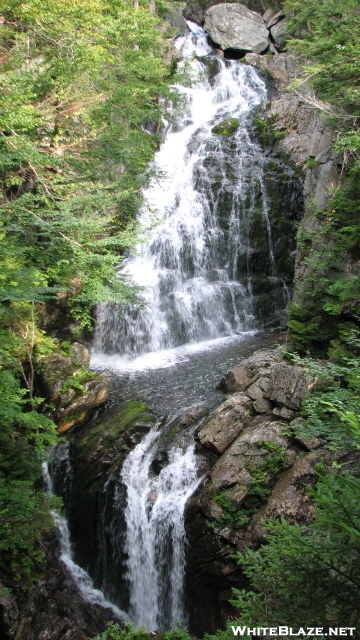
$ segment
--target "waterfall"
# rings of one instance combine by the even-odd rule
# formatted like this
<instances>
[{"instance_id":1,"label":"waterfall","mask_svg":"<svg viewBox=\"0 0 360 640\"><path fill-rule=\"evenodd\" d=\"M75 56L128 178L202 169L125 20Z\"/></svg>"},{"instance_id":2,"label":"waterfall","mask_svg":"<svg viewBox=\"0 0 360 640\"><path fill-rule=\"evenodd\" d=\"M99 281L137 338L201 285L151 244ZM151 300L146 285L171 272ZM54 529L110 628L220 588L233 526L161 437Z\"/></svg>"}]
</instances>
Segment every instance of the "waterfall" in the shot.
<instances>
[{"instance_id":1,"label":"waterfall","mask_svg":"<svg viewBox=\"0 0 360 640\"><path fill-rule=\"evenodd\" d=\"M124 314L115 304L101 304L97 311L97 325L93 348L95 353L118 353L133 356L232 335L257 327L252 301L252 225L254 216L260 215L264 229L262 243L266 243L267 265L263 265L264 277L275 275L274 243L269 216L270 205L263 176L265 159L262 149L251 138L249 127L250 113L266 99L265 82L253 67L215 56L207 43L205 31L190 22L191 33L176 40L177 47L190 66L196 82L189 87L176 87L187 103L181 115L170 113L167 135L154 162L160 177L154 179L145 193L145 203L140 220L143 225L157 223L147 233L148 240L136 248L135 254L126 261L123 271L136 286L144 287L142 295L145 304L140 308L128 309ZM233 127L232 135L221 135L216 127L221 125Z\"/></svg>"},{"instance_id":2,"label":"waterfall","mask_svg":"<svg viewBox=\"0 0 360 640\"><path fill-rule=\"evenodd\" d=\"M52 511L53 519L58 531L59 540L61 552L60 559L66 566L79 590L84 600L92 604L96 604L106 609L110 609L117 619L122 622L129 620L127 614L121 610L114 604L106 599L102 591L94 588L93 582L87 572L74 562L69 529L66 518L61 516L56 511ZM44 487L46 492L50 495L54 495L53 490L53 482L49 470L48 462L44 462L42 466ZM59 445L60 457L61 455L64 462L64 452L68 452L67 442L65 446ZM67 468L70 469L69 461L67 460Z\"/></svg>"},{"instance_id":3,"label":"waterfall","mask_svg":"<svg viewBox=\"0 0 360 640\"><path fill-rule=\"evenodd\" d=\"M127 556L127 578L130 589L130 607L129 614L136 626L151 630L166 630L178 624L186 625L183 587L185 560L184 508L187 500L195 490L201 480L198 476L193 444L184 448L176 447L171 448L168 454L169 462L155 478L152 469L152 465L156 452L156 441L160 433L153 429L143 440L126 458L121 475L127 490L125 552Z\"/></svg>"},{"instance_id":4,"label":"waterfall","mask_svg":"<svg viewBox=\"0 0 360 640\"><path fill-rule=\"evenodd\" d=\"M171 107L167 117L166 134L154 161L155 177L145 192L140 221L148 236L124 262L121 270L133 284L141 288L142 304L124 310L113 303L98 305L91 366L112 367L129 373L132 382L140 370L172 365L205 349L225 348L226 342L239 340L238 335L278 321L275 314L282 312L289 298L293 272L294 222L299 213L299 178L278 153L264 150L257 141L254 119L266 98L265 81L253 67L215 55L202 28L190 23L191 33L177 39L176 44L194 79L190 87L180 86L176 88L183 101L182 115ZM89 540L73 514L84 494L78 495L69 512L75 535L78 527L77 558L82 559L103 592L95 590L88 574L74 563L66 521L58 518L63 559L86 597L108 607L107 597L126 610L136 626L152 631L169 629L177 623L187 625L184 592L185 552L184 512L186 502L200 483L193 443L195 426L170 436L171 422L165 427L154 426L128 454L121 470L124 452L133 446L130 434L118 450L119 460L114 459L114 452L97 467L96 481L82 491L90 497L92 522L90 553L83 553ZM67 453L63 451L63 467L68 480L58 484L60 494L71 503L71 470L67 466ZM114 417L104 425L104 443L98 442L98 453L103 448L107 434L118 427ZM130 399L138 397L134 386ZM144 397L139 377L140 397ZM175 386L184 388L182 379Z\"/></svg>"}]
</instances>

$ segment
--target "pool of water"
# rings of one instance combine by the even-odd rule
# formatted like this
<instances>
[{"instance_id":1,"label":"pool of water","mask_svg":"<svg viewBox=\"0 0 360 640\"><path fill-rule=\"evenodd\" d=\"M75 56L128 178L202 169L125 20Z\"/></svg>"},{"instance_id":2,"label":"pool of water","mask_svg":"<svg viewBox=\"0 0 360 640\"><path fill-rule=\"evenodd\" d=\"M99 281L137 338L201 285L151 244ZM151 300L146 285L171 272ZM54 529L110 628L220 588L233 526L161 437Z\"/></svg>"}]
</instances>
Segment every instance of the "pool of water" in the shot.
<instances>
[{"instance_id":1,"label":"pool of water","mask_svg":"<svg viewBox=\"0 0 360 640\"><path fill-rule=\"evenodd\" d=\"M286 334L276 332L245 332L238 335L211 341L186 345L175 349L146 354L134 359L114 355L110 356L96 354L92 357L91 367L96 370L110 369L113 373L113 383L108 408L113 413L119 403L125 400L136 399L142 400L160 417L177 413L183 409L200 402L212 408L216 407L223 399L223 394L217 387L222 377L231 369L258 349L276 346L285 342Z\"/></svg>"}]
</instances>

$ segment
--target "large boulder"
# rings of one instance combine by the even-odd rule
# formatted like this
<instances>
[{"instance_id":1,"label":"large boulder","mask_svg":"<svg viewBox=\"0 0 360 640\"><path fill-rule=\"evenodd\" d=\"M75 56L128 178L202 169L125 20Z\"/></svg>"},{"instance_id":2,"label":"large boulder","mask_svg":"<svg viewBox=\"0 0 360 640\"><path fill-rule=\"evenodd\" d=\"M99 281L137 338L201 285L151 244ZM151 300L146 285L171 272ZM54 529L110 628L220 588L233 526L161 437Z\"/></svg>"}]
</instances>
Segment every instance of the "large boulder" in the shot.
<instances>
[{"instance_id":1,"label":"large boulder","mask_svg":"<svg viewBox=\"0 0 360 640\"><path fill-rule=\"evenodd\" d=\"M303 368L297 366L293 366L285 363L276 363L272 367L267 390L267 395L269 399L275 402L278 406L287 408L291 410L299 411L306 394L311 388L314 382L314 378L306 374Z\"/></svg>"},{"instance_id":2,"label":"large boulder","mask_svg":"<svg viewBox=\"0 0 360 640\"><path fill-rule=\"evenodd\" d=\"M207 10L205 17L205 29L215 43L216 43L223 49L235 49L246 52L250 52L261 53L266 50L269 45L269 34L261 15L250 10L242 4L234 4L226 3L224 4L216 5Z\"/></svg>"},{"instance_id":3,"label":"large boulder","mask_svg":"<svg viewBox=\"0 0 360 640\"><path fill-rule=\"evenodd\" d=\"M197 436L199 441L204 447L213 449L217 454L222 454L249 423L251 416L251 399L242 393L235 394L217 408L200 429Z\"/></svg>"}]
</instances>

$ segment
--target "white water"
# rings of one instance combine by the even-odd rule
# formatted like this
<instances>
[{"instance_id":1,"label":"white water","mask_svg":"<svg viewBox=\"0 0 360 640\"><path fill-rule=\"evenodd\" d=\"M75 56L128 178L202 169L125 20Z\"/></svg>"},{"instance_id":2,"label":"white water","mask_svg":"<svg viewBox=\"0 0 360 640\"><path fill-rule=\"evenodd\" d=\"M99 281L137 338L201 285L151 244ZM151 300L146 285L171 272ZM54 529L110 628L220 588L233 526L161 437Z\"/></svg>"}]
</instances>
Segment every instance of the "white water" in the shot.
<instances>
[{"instance_id":1,"label":"white water","mask_svg":"<svg viewBox=\"0 0 360 640\"><path fill-rule=\"evenodd\" d=\"M108 601L101 590L95 589L92 581L88 573L73 561L73 554L67 520L53 510L52 515L58 530L61 552L60 559L65 565L71 574L85 601L111 610L118 619L123 622L129 620L127 614L121 610L114 604ZM53 495L52 482L48 467L48 463L44 462L42 466L43 470L43 478L46 491L49 495Z\"/></svg>"},{"instance_id":2,"label":"white water","mask_svg":"<svg viewBox=\"0 0 360 640\"><path fill-rule=\"evenodd\" d=\"M185 504L200 482L197 472L193 444L183 450L175 447L169 450L169 464L161 470L160 474L155 478L151 472L151 465L156 453L156 441L159 435L158 431L152 430L126 458L122 472L122 480L127 489L125 554L127 554L127 578L130 589L130 607L129 614L137 627L142 627L148 630L163 630L174 627L178 623L185 625L184 588L185 547L184 512Z\"/></svg>"},{"instance_id":3,"label":"white water","mask_svg":"<svg viewBox=\"0 0 360 640\"><path fill-rule=\"evenodd\" d=\"M252 305L250 257L252 250L248 235L250 221L257 206L255 192L261 195L260 213L265 224L272 276L274 271L274 256L265 187L262 177L262 158L257 145L249 138L247 118L251 109L263 102L266 96L265 83L252 67L233 61L225 61L212 55L203 29L191 24L192 34L177 39L177 46L190 63L193 75L201 79L189 88L177 87L188 103L181 116L169 116L174 120L170 126L165 140L156 156L155 166L163 177L152 182L145 194L146 202L141 217L143 226L158 220L154 229L147 232L147 242L138 246L135 255L128 259L123 271L134 284L143 287L144 309L131 309L122 317L116 305L104 304L98 307L93 354L127 354L131 357L172 349L185 344L214 340L254 328ZM229 151L228 141L212 131L213 127L230 117L240 120L238 130L231 139L234 149ZM218 66L218 72L212 81L203 60ZM230 196L231 201L224 219L224 205ZM216 167L207 169L208 161L216 161Z\"/></svg>"}]
</instances>

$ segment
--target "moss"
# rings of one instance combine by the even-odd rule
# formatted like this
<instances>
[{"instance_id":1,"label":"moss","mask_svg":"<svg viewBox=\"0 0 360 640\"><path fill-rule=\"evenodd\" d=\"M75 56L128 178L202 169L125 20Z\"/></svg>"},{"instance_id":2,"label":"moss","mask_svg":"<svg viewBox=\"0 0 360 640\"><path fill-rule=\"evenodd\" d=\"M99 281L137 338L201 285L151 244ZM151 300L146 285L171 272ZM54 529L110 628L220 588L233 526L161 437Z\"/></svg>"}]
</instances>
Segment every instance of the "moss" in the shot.
<instances>
[{"instance_id":1,"label":"moss","mask_svg":"<svg viewBox=\"0 0 360 640\"><path fill-rule=\"evenodd\" d=\"M230 118L225 120L212 128L212 132L218 135L221 135L225 137L228 137L232 135L237 131L239 124L239 120L234 118Z\"/></svg>"},{"instance_id":2,"label":"moss","mask_svg":"<svg viewBox=\"0 0 360 640\"><path fill-rule=\"evenodd\" d=\"M275 117L270 117L268 118L256 118L254 121L255 130L259 141L262 146L267 148L273 146L277 142L286 137L287 133L286 129L275 129Z\"/></svg>"}]
</instances>

